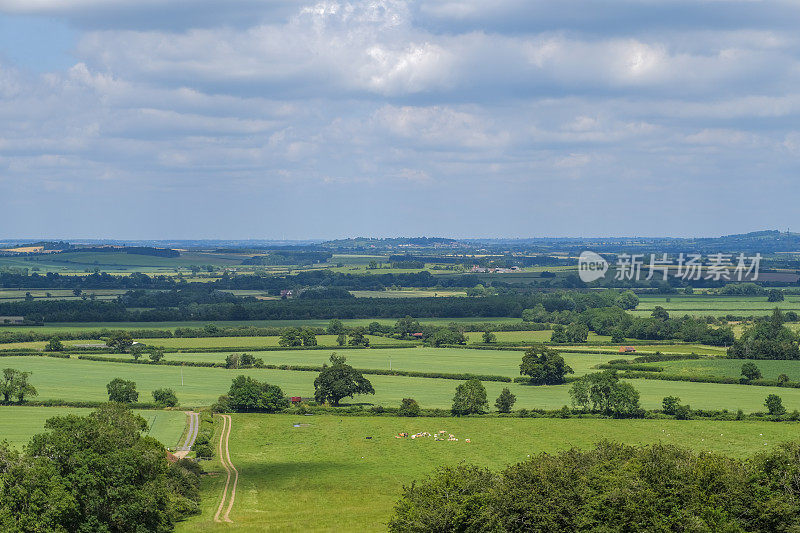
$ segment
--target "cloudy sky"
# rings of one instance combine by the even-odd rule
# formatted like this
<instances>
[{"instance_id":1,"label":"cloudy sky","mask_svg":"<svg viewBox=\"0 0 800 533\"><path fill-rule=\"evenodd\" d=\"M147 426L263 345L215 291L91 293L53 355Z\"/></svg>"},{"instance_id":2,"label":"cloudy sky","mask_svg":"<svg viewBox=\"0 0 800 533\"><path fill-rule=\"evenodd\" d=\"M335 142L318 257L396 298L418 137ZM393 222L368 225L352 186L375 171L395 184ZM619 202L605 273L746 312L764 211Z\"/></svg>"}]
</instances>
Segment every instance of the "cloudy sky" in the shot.
<instances>
[{"instance_id":1,"label":"cloudy sky","mask_svg":"<svg viewBox=\"0 0 800 533\"><path fill-rule=\"evenodd\" d=\"M169 238L327 238L364 235L506 236L717 235L764 229L800 230L796 206L800 196L800 2L796 0L550 0L368 0L308 2L297 0L0 0L0 237Z\"/></svg>"}]
</instances>

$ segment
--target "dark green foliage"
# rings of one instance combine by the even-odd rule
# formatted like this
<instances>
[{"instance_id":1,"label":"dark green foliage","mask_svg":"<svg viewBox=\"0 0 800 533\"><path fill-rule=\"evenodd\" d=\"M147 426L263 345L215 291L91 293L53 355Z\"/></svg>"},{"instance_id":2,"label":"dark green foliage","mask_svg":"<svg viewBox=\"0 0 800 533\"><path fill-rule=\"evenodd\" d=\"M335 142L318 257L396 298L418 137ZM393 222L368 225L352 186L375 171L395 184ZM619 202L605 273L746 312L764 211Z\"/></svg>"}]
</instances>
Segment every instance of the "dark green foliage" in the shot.
<instances>
[{"instance_id":1,"label":"dark green foliage","mask_svg":"<svg viewBox=\"0 0 800 533\"><path fill-rule=\"evenodd\" d=\"M782 402L782 399L779 395L771 394L766 397L765 402L765 406L767 407L769 414L774 416L778 416L782 415L786 413L786 409Z\"/></svg>"},{"instance_id":2,"label":"dark green foliage","mask_svg":"<svg viewBox=\"0 0 800 533\"><path fill-rule=\"evenodd\" d=\"M51 531L56 532L167 532L173 530L175 522L199 511L198 467L186 461L169 464L162 443L141 434L147 427L145 420L120 406L105 405L87 417L71 415L49 419L45 426L46 432L33 437L22 455L0 446L0 530L7 532Z\"/></svg>"},{"instance_id":3,"label":"dark green foliage","mask_svg":"<svg viewBox=\"0 0 800 533\"><path fill-rule=\"evenodd\" d=\"M337 335L344 332L345 328L341 320L337 319L332 319L329 323L328 327L326 329L327 334Z\"/></svg>"},{"instance_id":4,"label":"dark green foliage","mask_svg":"<svg viewBox=\"0 0 800 533\"><path fill-rule=\"evenodd\" d=\"M585 531L620 532L649 531L743 531L765 533L795 530L800 517L800 490L790 481L800 477L800 447L797 443L785 444L774 451L743 461L705 453L698 454L672 445L632 447L604 442L591 451L569 450L556 455L542 454L496 473L470 465L442 468L425 480L405 486L388 526L391 532L457 531L560 532Z\"/></svg>"},{"instance_id":5,"label":"dark green foliage","mask_svg":"<svg viewBox=\"0 0 800 533\"><path fill-rule=\"evenodd\" d=\"M762 374L758 367L752 362L747 362L742 365L741 373L744 378L748 380L754 380L762 378Z\"/></svg>"},{"instance_id":6,"label":"dark green foliage","mask_svg":"<svg viewBox=\"0 0 800 533\"><path fill-rule=\"evenodd\" d=\"M281 388L267 383L263 383L248 376L240 375L233 380L228 393L228 406L230 410L238 412L277 412L286 409L289 403Z\"/></svg>"},{"instance_id":7,"label":"dark green foliage","mask_svg":"<svg viewBox=\"0 0 800 533\"><path fill-rule=\"evenodd\" d=\"M520 374L530 376L530 383L538 385L547 384L559 384L564 382L564 378L566 374L572 374L573 370L568 366L558 352L544 345L537 345L526 350L520 365Z\"/></svg>"},{"instance_id":8,"label":"dark green foliage","mask_svg":"<svg viewBox=\"0 0 800 533\"><path fill-rule=\"evenodd\" d=\"M64 345L58 337L53 337L55 338L51 338L45 347L45 351L50 352L59 352L64 349Z\"/></svg>"},{"instance_id":9,"label":"dark green foliage","mask_svg":"<svg viewBox=\"0 0 800 533\"><path fill-rule=\"evenodd\" d=\"M409 398L404 398L401 402L400 406L397 412L398 416L409 417L415 417L419 416L421 410L419 406L415 399Z\"/></svg>"},{"instance_id":10,"label":"dark green foliage","mask_svg":"<svg viewBox=\"0 0 800 533\"><path fill-rule=\"evenodd\" d=\"M330 357L331 366L324 365L319 375L314 381L315 393L315 400L321 403L329 402L333 405L339 405L340 400L346 397L352 397L356 394L375 394L374 389L369 381L363 377L362 373L346 363L346 358L337 356L334 352Z\"/></svg>"},{"instance_id":11,"label":"dark green foliage","mask_svg":"<svg viewBox=\"0 0 800 533\"><path fill-rule=\"evenodd\" d=\"M349 334L350 336L348 343L351 346L369 346L369 340L366 336L366 329L362 327L356 327L351 329Z\"/></svg>"},{"instance_id":12,"label":"dark green foliage","mask_svg":"<svg viewBox=\"0 0 800 533\"><path fill-rule=\"evenodd\" d=\"M157 363L161 361L164 357L164 350L159 348L150 348L146 351L148 351L149 357L152 362Z\"/></svg>"},{"instance_id":13,"label":"dark green foliage","mask_svg":"<svg viewBox=\"0 0 800 533\"><path fill-rule=\"evenodd\" d=\"M470 379L457 386L453 400L451 411L453 415L459 416L473 414L480 414L488 411L487 393L483 384L478 379Z\"/></svg>"},{"instance_id":14,"label":"dark green foliage","mask_svg":"<svg viewBox=\"0 0 800 533\"><path fill-rule=\"evenodd\" d=\"M441 328L437 328L433 334L426 338L426 342L435 347L450 345L466 345L467 340L463 332L450 327L443 327Z\"/></svg>"},{"instance_id":15,"label":"dark green foliage","mask_svg":"<svg viewBox=\"0 0 800 533\"><path fill-rule=\"evenodd\" d=\"M776 289L769 289L768 294L767 302L781 302L785 300L783 291Z\"/></svg>"},{"instance_id":16,"label":"dark green foliage","mask_svg":"<svg viewBox=\"0 0 800 533\"><path fill-rule=\"evenodd\" d=\"M662 404L662 410L665 414L674 415L677 409L680 405L680 398L673 396L663 397Z\"/></svg>"},{"instance_id":17,"label":"dark green foliage","mask_svg":"<svg viewBox=\"0 0 800 533\"><path fill-rule=\"evenodd\" d=\"M174 407L178 405L177 397L173 389L168 388L163 389L159 389L152 391L152 395L154 400L157 404L162 405L168 407Z\"/></svg>"},{"instance_id":18,"label":"dark green foliage","mask_svg":"<svg viewBox=\"0 0 800 533\"><path fill-rule=\"evenodd\" d=\"M652 318L660 320L667 320L670 318L668 312L661 306L655 306L651 314Z\"/></svg>"},{"instance_id":19,"label":"dark green foliage","mask_svg":"<svg viewBox=\"0 0 800 533\"><path fill-rule=\"evenodd\" d=\"M38 395L37 389L28 381L32 372L25 372L10 368L5 368L0 379L0 402L7 404L11 403L12 399L16 399L17 403L24 403L26 398Z\"/></svg>"},{"instance_id":20,"label":"dark green foliage","mask_svg":"<svg viewBox=\"0 0 800 533\"><path fill-rule=\"evenodd\" d=\"M728 355L735 358L750 359L761 359L794 360L800 359L800 352L797 335L788 328L783 325L784 319L782 312L776 308L768 321L759 321L751 327L745 330L741 337L728 349Z\"/></svg>"},{"instance_id":21,"label":"dark green foliage","mask_svg":"<svg viewBox=\"0 0 800 533\"><path fill-rule=\"evenodd\" d=\"M506 387L504 387L495 402L495 406L500 413L509 413L513 406L516 401L516 396Z\"/></svg>"},{"instance_id":22,"label":"dark green foliage","mask_svg":"<svg viewBox=\"0 0 800 533\"><path fill-rule=\"evenodd\" d=\"M241 355L237 354L229 354L226 358L224 366L229 369L248 368L260 368L264 367L263 359L259 358L247 353L242 353Z\"/></svg>"},{"instance_id":23,"label":"dark green foliage","mask_svg":"<svg viewBox=\"0 0 800 533\"><path fill-rule=\"evenodd\" d=\"M133 339L130 333L126 331L114 331L106 342L107 346L120 353L126 352L133 344Z\"/></svg>"},{"instance_id":24,"label":"dark green foliage","mask_svg":"<svg viewBox=\"0 0 800 533\"><path fill-rule=\"evenodd\" d=\"M619 381L616 371L612 370L588 374L574 382L570 390L573 405L586 409L591 406L591 410L625 417L640 415L639 394L631 384Z\"/></svg>"},{"instance_id":25,"label":"dark green foliage","mask_svg":"<svg viewBox=\"0 0 800 533\"><path fill-rule=\"evenodd\" d=\"M488 344L496 342L496 335L492 332L487 330L483 333L482 338L483 342Z\"/></svg>"},{"instance_id":26,"label":"dark green foliage","mask_svg":"<svg viewBox=\"0 0 800 533\"><path fill-rule=\"evenodd\" d=\"M115 378L106 385L109 397L109 401L123 403L134 403L138 401L138 393L136 390L136 383L132 381L126 380L119 378Z\"/></svg>"}]
</instances>

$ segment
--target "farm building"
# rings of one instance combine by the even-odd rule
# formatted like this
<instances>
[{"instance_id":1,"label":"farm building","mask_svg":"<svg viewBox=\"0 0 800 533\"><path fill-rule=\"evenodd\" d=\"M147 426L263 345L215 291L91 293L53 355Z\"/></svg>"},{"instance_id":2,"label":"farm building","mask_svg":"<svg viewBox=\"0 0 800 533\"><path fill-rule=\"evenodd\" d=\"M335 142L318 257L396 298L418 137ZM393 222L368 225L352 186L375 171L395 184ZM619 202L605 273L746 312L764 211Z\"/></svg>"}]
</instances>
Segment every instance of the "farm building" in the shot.
<instances>
[{"instance_id":1,"label":"farm building","mask_svg":"<svg viewBox=\"0 0 800 533\"><path fill-rule=\"evenodd\" d=\"M23 316L0 316L0 324L5 325L22 325L25 321Z\"/></svg>"},{"instance_id":2,"label":"farm building","mask_svg":"<svg viewBox=\"0 0 800 533\"><path fill-rule=\"evenodd\" d=\"M632 353L636 351L635 347L631 346L621 346L619 349L619 353Z\"/></svg>"}]
</instances>

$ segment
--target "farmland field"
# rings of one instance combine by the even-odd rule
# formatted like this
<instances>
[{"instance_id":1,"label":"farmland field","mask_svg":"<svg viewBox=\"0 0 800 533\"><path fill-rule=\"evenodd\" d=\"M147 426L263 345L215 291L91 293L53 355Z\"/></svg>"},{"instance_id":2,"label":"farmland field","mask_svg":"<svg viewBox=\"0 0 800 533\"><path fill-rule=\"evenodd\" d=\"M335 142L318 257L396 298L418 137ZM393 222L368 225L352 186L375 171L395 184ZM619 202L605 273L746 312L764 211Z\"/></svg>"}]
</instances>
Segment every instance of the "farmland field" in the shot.
<instances>
[{"instance_id":1,"label":"farmland field","mask_svg":"<svg viewBox=\"0 0 800 533\"><path fill-rule=\"evenodd\" d=\"M172 322L99 322L55 323L42 326L16 326L0 325L0 332L7 331L15 332L24 331L31 331L43 333L54 333L70 331L78 331L95 330L104 328L113 330L156 329L199 328L211 323L221 327L236 327L245 326L268 327L326 327L331 321L326 319L308 319L304 320L258 320L236 321L194 321ZM521 319L517 317L492 317L460 318L439 318L419 319L421 324L427 324L446 325L452 323L521 323ZM388 325L393 325L397 322L397 318L377 318L373 319L342 319L343 324L347 326L367 326L372 322Z\"/></svg>"},{"instance_id":2,"label":"farmland field","mask_svg":"<svg viewBox=\"0 0 800 533\"><path fill-rule=\"evenodd\" d=\"M158 346L171 349L211 348L226 347L279 347L280 336L256 336L254 337L212 337L190 338L158 338L150 339L144 338L136 340L150 346ZM410 345L414 342L368 335L371 344L383 344ZM316 335L318 345L337 347L337 335Z\"/></svg>"},{"instance_id":3,"label":"farmland field","mask_svg":"<svg viewBox=\"0 0 800 533\"><path fill-rule=\"evenodd\" d=\"M174 389L182 406L196 406L209 405L228 390L232 379L241 373L280 386L287 395L313 397L315 372L260 369L232 369L166 366L98 362L42 357L3 357L3 366L32 372L31 381L39 392L39 399L49 399L101 401L107 399L105 384L117 377L136 381L141 401L150 401L150 391L168 386ZM747 412L764 411L764 398L771 393L781 395L788 410L800 409L800 389L648 380L629 380L640 391L642 408L659 409L664 396L675 395L695 408L741 410ZM365 402L376 405L395 406L405 397L414 397L422 407L449 409L458 380L376 375L368 375L377 394L356 397L352 402ZM516 383L484 382L491 402L497 397L503 387L508 387L518 398L516 408L557 409L570 403L569 385L545 386L532 386Z\"/></svg>"},{"instance_id":4,"label":"farmland field","mask_svg":"<svg viewBox=\"0 0 800 533\"><path fill-rule=\"evenodd\" d=\"M652 366L662 367L665 374L672 374L692 376L712 376L737 378L741 376L742 365L748 360L718 358L714 359L690 360L671 361L648 364ZM781 374L785 374L793 381L800 381L800 361L758 360L749 360L754 363L762 373L764 378L774 380Z\"/></svg>"},{"instance_id":5,"label":"farmland field","mask_svg":"<svg viewBox=\"0 0 800 533\"><path fill-rule=\"evenodd\" d=\"M779 443L796 438L799 425L795 423L649 420L431 418L355 417L238 414L232 416L231 458L240 473L239 486L230 524L214 524L212 517L219 502L224 476L217 475L204 478L202 488L202 514L178 525L178 532L211 531L384 531L403 484L422 478L441 465L465 462L495 468L520 461L540 452L555 452L573 447L587 448L604 439L630 444L666 443L686 446L698 452L705 451L743 457L770 449ZM398 433L436 432L441 429L453 434L460 440L456 442L435 442L432 438L394 439ZM208 467L221 471L218 461Z\"/></svg>"},{"instance_id":6,"label":"farmland field","mask_svg":"<svg viewBox=\"0 0 800 533\"><path fill-rule=\"evenodd\" d=\"M85 416L93 410L87 408L55 407L0 406L0 441L7 440L13 446L18 448L27 443L31 436L44 430L45 421L52 417L70 414ZM149 427L148 433L168 447L174 447L184 431L186 416L182 411L150 410L138 410L134 412L147 420Z\"/></svg>"},{"instance_id":7,"label":"farmland field","mask_svg":"<svg viewBox=\"0 0 800 533\"><path fill-rule=\"evenodd\" d=\"M648 316L656 306L661 306L669 312L671 316L681 316L685 314L701 316L711 315L716 316L730 315L757 316L770 314L776 306L784 311L792 310L800 312L800 296L788 295L783 302L768 302L766 296L729 296L707 295L685 295L651 296L640 296L640 303L632 313L641 316Z\"/></svg>"},{"instance_id":8,"label":"farmland field","mask_svg":"<svg viewBox=\"0 0 800 533\"><path fill-rule=\"evenodd\" d=\"M391 369L400 370L453 373L491 374L512 377L519 376L519 367L523 352L508 350L485 350L446 348L417 347L397 349L391 348L375 350L356 349L352 350L340 350L338 354L346 357L349 364L357 368L374 369ZM328 362L330 355L335 349L328 350L298 350L247 352L264 360L265 364L284 365L321 365ZM566 361L579 376L591 371L592 367L609 361L615 357L607 355L561 353ZM169 353L165 359L177 361L201 361L224 362L227 355L235 352L217 352L213 353ZM111 357L130 359L128 354L110 354Z\"/></svg>"}]
</instances>

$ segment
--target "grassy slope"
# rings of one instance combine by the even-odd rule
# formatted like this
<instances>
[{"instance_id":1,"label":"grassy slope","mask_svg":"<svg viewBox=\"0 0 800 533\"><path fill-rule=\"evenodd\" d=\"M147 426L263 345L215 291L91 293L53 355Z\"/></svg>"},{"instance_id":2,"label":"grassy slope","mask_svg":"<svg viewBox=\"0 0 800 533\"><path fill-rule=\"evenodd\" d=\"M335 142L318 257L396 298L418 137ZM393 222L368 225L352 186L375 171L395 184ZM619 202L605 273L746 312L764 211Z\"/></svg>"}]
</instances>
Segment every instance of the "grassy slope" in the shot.
<instances>
[{"instance_id":1,"label":"grassy slope","mask_svg":"<svg viewBox=\"0 0 800 533\"><path fill-rule=\"evenodd\" d=\"M8 440L12 446L20 447L26 443L32 435L42 432L46 420L52 417L73 414L84 416L88 415L92 410L79 408L53 407L0 406L0 441ZM184 429L186 416L182 411L134 411L145 418L150 426L149 434L162 442L165 446L172 447L176 445Z\"/></svg>"},{"instance_id":2,"label":"grassy slope","mask_svg":"<svg viewBox=\"0 0 800 533\"><path fill-rule=\"evenodd\" d=\"M175 389L182 406L209 405L228 390L231 381L237 374L247 374L257 379L281 386L287 395L313 396L313 383L316 373L275 370L231 370L207 368L139 365L123 363L102 363L41 357L6 357L1 360L2 366L33 372L32 383L38 388L40 399L89 400L101 401L107 399L105 386L114 376L137 381L141 401L150 401L150 391L168 386ZM762 411L764 398L771 393L780 394L789 410L800 409L800 389L645 380L631 380L640 392L643 408L659 408L664 396L677 395L695 408L736 410L740 408L747 412ZM403 397L413 397L424 407L449 408L457 381L453 380L386 376L368 376L377 392L375 396L358 397L354 400L387 406L398 405ZM567 385L537 387L488 381L485 386L491 403L505 386L518 396L517 408L536 408L555 409L570 403ZM185 384L181 387L181 370Z\"/></svg>"},{"instance_id":3,"label":"grassy slope","mask_svg":"<svg viewBox=\"0 0 800 533\"><path fill-rule=\"evenodd\" d=\"M530 454L553 452L571 447L590 447L602 438L636 445L659 442L684 445L699 451L711 451L742 457L770 448L776 444L797 437L797 424L778 424L766 422L654 421L447 418L439 419L413 419L368 417L346 418L331 416L300 417L289 415L234 415L230 446L232 461L241 474L232 516L233 524L214 524L212 518L220 497L224 475L210 476L203 481L203 514L177 526L179 532L214 531L386 531L386 523L403 484L424 477L441 464L473 463L495 468L523 460ZM413 440L393 438L399 432L434 432L444 429L459 438L459 442L436 442L429 438ZM307 427L293 428L294 423L305 423Z\"/></svg>"}]
</instances>

